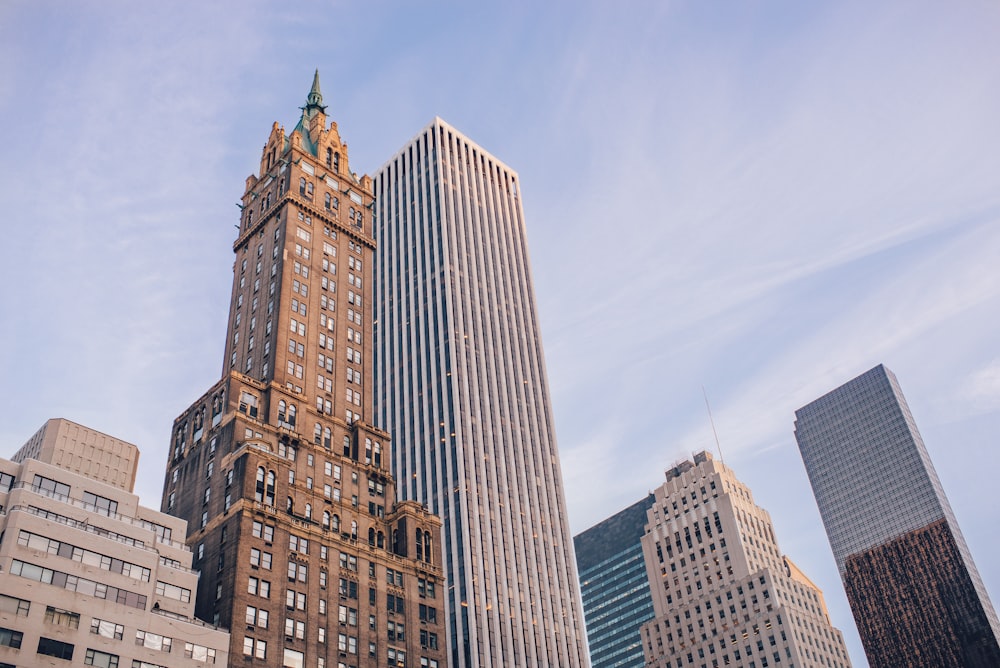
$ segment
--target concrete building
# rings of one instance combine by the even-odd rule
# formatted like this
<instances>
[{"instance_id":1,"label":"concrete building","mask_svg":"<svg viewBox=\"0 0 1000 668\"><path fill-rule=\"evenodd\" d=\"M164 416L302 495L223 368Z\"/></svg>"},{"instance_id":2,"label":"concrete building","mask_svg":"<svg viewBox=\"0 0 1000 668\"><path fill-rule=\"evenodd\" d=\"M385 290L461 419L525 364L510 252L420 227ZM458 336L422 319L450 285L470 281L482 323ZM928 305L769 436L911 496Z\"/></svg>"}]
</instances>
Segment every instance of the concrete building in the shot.
<instances>
[{"instance_id":1,"label":"concrete building","mask_svg":"<svg viewBox=\"0 0 1000 668\"><path fill-rule=\"evenodd\" d=\"M574 537L574 544L579 574L590 656L592 668L642 668L645 664L640 632L641 625L651 619L654 614L641 542L644 535L648 511L654 503L655 495L650 495Z\"/></svg>"},{"instance_id":2,"label":"concrete building","mask_svg":"<svg viewBox=\"0 0 1000 668\"><path fill-rule=\"evenodd\" d=\"M584 624L529 263L518 174L439 118L434 120L379 169L374 185L378 255L376 275L376 415L393 433L393 465L402 498L425 504L443 520L443 559L448 581L446 608L452 668L539 666L579 667L588 665Z\"/></svg>"},{"instance_id":3,"label":"concrete building","mask_svg":"<svg viewBox=\"0 0 1000 668\"><path fill-rule=\"evenodd\" d=\"M755 503L749 488L737 479L732 470L703 451L691 461L682 461L666 471L666 482L655 491L655 501L648 514L648 530L642 541L655 618L641 628L647 666L661 668L743 666L751 668L804 667L848 668L850 664L841 632L833 627L821 592L779 549L769 514Z\"/></svg>"},{"instance_id":4,"label":"concrete building","mask_svg":"<svg viewBox=\"0 0 1000 668\"><path fill-rule=\"evenodd\" d=\"M347 146L334 123L328 123L317 74L298 123L289 134L275 122L263 148L258 175L248 176L239 227L222 378L175 420L161 508L189 521L187 539L202 575L195 613L233 630L231 652L242 666L345 668L363 665L444 667L444 583L441 567L440 521L415 502L396 502L396 484L389 472L390 438L374 419L372 381L372 271L374 256L371 179L350 172Z\"/></svg>"},{"instance_id":5,"label":"concrete building","mask_svg":"<svg viewBox=\"0 0 1000 668\"><path fill-rule=\"evenodd\" d=\"M152 668L228 664L229 634L193 619L193 596L199 577L191 568L193 555L181 541L187 529L183 520L140 506L133 489L139 450L133 445L61 418L47 423L12 459L0 461L0 666L100 666L106 668Z\"/></svg>"},{"instance_id":6,"label":"concrete building","mask_svg":"<svg viewBox=\"0 0 1000 668\"><path fill-rule=\"evenodd\" d=\"M881 364L796 411L795 435L871 666L979 667L1000 666L1000 624L895 376Z\"/></svg>"}]
</instances>

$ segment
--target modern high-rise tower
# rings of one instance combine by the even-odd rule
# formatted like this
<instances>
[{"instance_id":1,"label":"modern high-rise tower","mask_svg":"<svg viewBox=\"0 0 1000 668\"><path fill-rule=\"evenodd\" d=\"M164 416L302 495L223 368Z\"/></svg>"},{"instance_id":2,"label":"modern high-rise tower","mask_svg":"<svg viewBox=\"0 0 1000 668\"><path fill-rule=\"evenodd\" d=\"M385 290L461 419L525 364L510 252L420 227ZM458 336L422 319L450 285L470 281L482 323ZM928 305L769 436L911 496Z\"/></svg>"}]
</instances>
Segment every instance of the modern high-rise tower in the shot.
<instances>
[{"instance_id":1,"label":"modern high-rise tower","mask_svg":"<svg viewBox=\"0 0 1000 668\"><path fill-rule=\"evenodd\" d=\"M782 666L851 668L841 632L832 626L822 593L788 558L781 554L769 514L755 503L750 489L736 478L732 470L705 451L666 470L666 482L655 491L655 500L648 514L648 529L642 543L655 617L641 628L647 668L671 668L735 666L747 668L778 668Z\"/></svg>"},{"instance_id":2,"label":"modern high-rise tower","mask_svg":"<svg viewBox=\"0 0 1000 668\"><path fill-rule=\"evenodd\" d=\"M575 667L588 665L583 618L529 266L519 179L516 173L443 121L436 119L382 166L375 177L377 258L376 267L376 415L393 433L393 465L401 498L421 502L443 518L443 560L447 579L446 604L452 668L527 666Z\"/></svg>"},{"instance_id":3,"label":"modern high-rise tower","mask_svg":"<svg viewBox=\"0 0 1000 668\"><path fill-rule=\"evenodd\" d=\"M873 667L1000 667L1000 625L895 376L881 364L796 411L795 434L868 658Z\"/></svg>"},{"instance_id":4,"label":"modern high-rise tower","mask_svg":"<svg viewBox=\"0 0 1000 668\"><path fill-rule=\"evenodd\" d=\"M648 511L656 499L651 492L644 498L574 537L575 552L578 566L592 668L643 668L645 661L640 635L640 627L654 615L641 540L645 533Z\"/></svg>"},{"instance_id":5,"label":"modern high-rise tower","mask_svg":"<svg viewBox=\"0 0 1000 668\"><path fill-rule=\"evenodd\" d=\"M242 200L222 379L175 420L161 509L188 520L188 539L200 577L195 614L232 630L231 665L300 668L347 668L358 665L444 667L444 582L441 567L440 521L415 502L398 502L389 468L390 435L374 425L372 386L372 271L374 254L371 179L350 172L347 151L334 122L328 126L317 74L297 125L289 135L275 123L263 148L258 174L248 177Z\"/></svg>"}]
</instances>

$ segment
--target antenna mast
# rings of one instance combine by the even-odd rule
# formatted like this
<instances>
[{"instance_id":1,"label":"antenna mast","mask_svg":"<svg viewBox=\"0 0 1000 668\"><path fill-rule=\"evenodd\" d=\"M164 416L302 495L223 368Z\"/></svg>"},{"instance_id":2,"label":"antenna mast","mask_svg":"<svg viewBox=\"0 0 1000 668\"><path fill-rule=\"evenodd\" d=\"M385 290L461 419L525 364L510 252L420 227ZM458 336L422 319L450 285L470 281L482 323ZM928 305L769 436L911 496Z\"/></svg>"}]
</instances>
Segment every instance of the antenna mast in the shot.
<instances>
[{"instance_id":1,"label":"antenna mast","mask_svg":"<svg viewBox=\"0 0 1000 668\"><path fill-rule=\"evenodd\" d=\"M721 444L715 426L710 405L704 385L702 385L703 394L713 434L722 463L724 464L724 456L721 448Z\"/></svg>"}]
</instances>

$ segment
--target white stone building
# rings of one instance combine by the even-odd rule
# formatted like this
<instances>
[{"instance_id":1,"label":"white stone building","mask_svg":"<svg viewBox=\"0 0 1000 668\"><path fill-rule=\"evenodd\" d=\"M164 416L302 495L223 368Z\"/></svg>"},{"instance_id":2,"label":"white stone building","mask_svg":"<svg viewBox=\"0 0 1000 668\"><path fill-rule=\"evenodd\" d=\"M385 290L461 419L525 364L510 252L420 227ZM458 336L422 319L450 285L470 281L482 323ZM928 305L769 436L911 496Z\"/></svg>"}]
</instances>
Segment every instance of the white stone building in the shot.
<instances>
[{"instance_id":1,"label":"white stone building","mask_svg":"<svg viewBox=\"0 0 1000 668\"><path fill-rule=\"evenodd\" d=\"M0 668L34 666L126 668L152 668L227 664L229 633L193 619L193 603L199 574L191 569L192 554L184 545L186 522L142 506L133 491L138 449L133 445L63 419L50 420L11 460L0 459Z\"/></svg>"},{"instance_id":2,"label":"white stone building","mask_svg":"<svg viewBox=\"0 0 1000 668\"><path fill-rule=\"evenodd\" d=\"M643 548L656 617L641 628L647 667L668 668L739 666L750 668L794 668L798 667L851 668L841 632L832 626L821 591L780 552L769 514L754 503L750 490L722 462L714 460L709 452L701 452L691 461L682 461L666 471L666 481L655 493L655 501L648 513L647 533L643 538Z\"/></svg>"}]
</instances>

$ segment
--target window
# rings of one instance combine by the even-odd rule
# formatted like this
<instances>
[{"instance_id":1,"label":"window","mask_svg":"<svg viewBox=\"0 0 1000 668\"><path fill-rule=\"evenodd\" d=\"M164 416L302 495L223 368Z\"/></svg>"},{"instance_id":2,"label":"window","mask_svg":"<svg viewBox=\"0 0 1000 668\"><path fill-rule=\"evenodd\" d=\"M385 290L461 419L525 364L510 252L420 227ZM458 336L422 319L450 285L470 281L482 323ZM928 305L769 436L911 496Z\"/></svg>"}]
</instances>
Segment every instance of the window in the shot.
<instances>
[{"instance_id":1,"label":"window","mask_svg":"<svg viewBox=\"0 0 1000 668\"><path fill-rule=\"evenodd\" d=\"M425 621L431 623L436 623L437 619L436 612L436 608L423 604L419 604L419 617L420 621Z\"/></svg>"},{"instance_id":2,"label":"window","mask_svg":"<svg viewBox=\"0 0 1000 668\"><path fill-rule=\"evenodd\" d=\"M250 561L251 566L260 567L269 570L271 569L272 561L272 553L262 551L256 548L251 548Z\"/></svg>"},{"instance_id":3,"label":"window","mask_svg":"<svg viewBox=\"0 0 1000 668\"><path fill-rule=\"evenodd\" d=\"M308 539L292 534L289 537L289 549L294 552L298 552L302 554L308 554Z\"/></svg>"},{"instance_id":4,"label":"window","mask_svg":"<svg viewBox=\"0 0 1000 668\"><path fill-rule=\"evenodd\" d=\"M118 668L119 660L119 656L88 648L85 656L84 665L97 666L101 668Z\"/></svg>"},{"instance_id":5,"label":"window","mask_svg":"<svg viewBox=\"0 0 1000 668\"><path fill-rule=\"evenodd\" d=\"M22 644L23 636L23 632L5 628L0 628L0 646L7 646L16 649L20 649Z\"/></svg>"},{"instance_id":6,"label":"window","mask_svg":"<svg viewBox=\"0 0 1000 668\"><path fill-rule=\"evenodd\" d=\"M405 613L405 602L403 597L389 593L386 594L386 606L388 611L391 612L395 611L396 613L403 614Z\"/></svg>"},{"instance_id":7,"label":"window","mask_svg":"<svg viewBox=\"0 0 1000 668\"><path fill-rule=\"evenodd\" d=\"M199 662L214 664L216 657L216 650L208 647L192 643L186 642L185 644L184 657Z\"/></svg>"},{"instance_id":8,"label":"window","mask_svg":"<svg viewBox=\"0 0 1000 668\"><path fill-rule=\"evenodd\" d=\"M141 646L157 651L168 653L172 650L172 638L158 634L141 630L137 630L135 640L135 644Z\"/></svg>"},{"instance_id":9,"label":"window","mask_svg":"<svg viewBox=\"0 0 1000 668\"><path fill-rule=\"evenodd\" d=\"M107 516L113 516L117 514L118 503L110 499L88 492L83 492L82 501L87 505L89 509L97 513Z\"/></svg>"},{"instance_id":10,"label":"window","mask_svg":"<svg viewBox=\"0 0 1000 668\"><path fill-rule=\"evenodd\" d=\"M73 654L75 648L73 644L67 643L44 637L40 637L38 644L37 653L48 656L52 656L61 659L72 660Z\"/></svg>"},{"instance_id":11,"label":"window","mask_svg":"<svg viewBox=\"0 0 1000 668\"><path fill-rule=\"evenodd\" d=\"M270 582L257 579L259 578L250 577L248 581L248 594L257 595L263 598L269 598L270 586Z\"/></svg>"},{"instance_id":12,"label":"window","mask_svg":"<svg viewBox=\"0 0 1000 668\"><path fill-rule=\"evenodd\" d=\"M179 586L167 583L161 581L157 581L155 590L156 594L184 602L190 602L191 594L190 590Z\"/></svg>"},{"instance_id":13,"label":"window","mask_svg":"<svg viewBox=\"0 0 1000 668\"><path fill-rule=\"evenodd\" d=\"M34 475L33 490L47 496L51 496L64 499L68 498L70 493L70 486L48 478L38 475Z\"/></svg>"},{"instance_id":14,"label":"window","mask_svg":"<svg viewBox=\"0 0 1000 668\"><path fill-rule=\"evenodd\" d=\"M253 521L252 533L254 537L263 539L268 542L273 542L274 526L257 521Z\"/></svg>"},{"instance_id":15,"label":"window","mask_svg":"<svg viewBox=\"0 0 1000 668\"><path fill-rule=\"evenodd\" d=\"M298 610L302 611L306 610L306 594L301 592L296 592L292 590L288 590L286 593L286 608L289 610Z\"/></svg>"},{"instance_id":16,"label":"window","mask_svg":"<svg viewBox=\"0 0 1000 668\"><path fill-rule=\"evenodd\" d=\"M293 583L297 579L301 582L307 582L307 564L299 564L293 561L289 561L287 569L287 576L289 581Z\"/></svg>"},{"instance_id":17,"label":"window","mask_svg":"<svg viewBox=\"0 0 1000 668\"><path fill-rule=\"evenodd\" d=\"M285 623L285 634L287 638L305 639L305 626L304 622L286 618Z\"/></svg>"},{"instance_id":18,"label":"window","mask_svg":"<svg viewBox=\"0 0 1000 668\"><path fill-rule=\"evenodd\" d=\"M80 614L73 612L52 607L47 605L44 619L45 622L62 626L74 629L79 628Z\"/></svg>"},{"instance_id":19,"label":"window","mask_svg":"<svg viewBox=\"0 0 1000 668\"><path fill-rule=\"evenodd\" d=\"M0 594L0 612L12 613L17 616L27 616L30 609L30 601L18 598L4 594Z\"/></svg>"},{"instance_id":20,"label":"window","mask_svg":"<svg viewBox=\"0 0 1000 668\"><path fill-rule=\"evenodd\" d=\"M438 634L422 629L420 632L420 641L421 647L433 649L438 649Z\"/></svg>"},{"instance_id":21,"label":"window","mask_svg":"<svg viewBox=\"0 0 1000 668\"><path fill-rule=\"evenodd\" d=\"M260 659L266 659L266 641L261 640L250 637L245 637L243 651L244 655Z\"/></svg>"}]
</instances>

